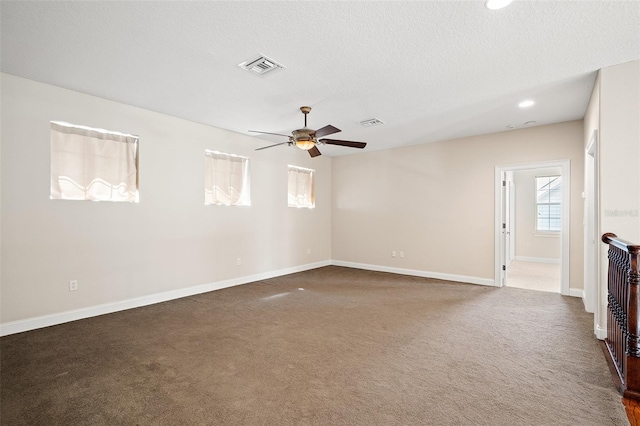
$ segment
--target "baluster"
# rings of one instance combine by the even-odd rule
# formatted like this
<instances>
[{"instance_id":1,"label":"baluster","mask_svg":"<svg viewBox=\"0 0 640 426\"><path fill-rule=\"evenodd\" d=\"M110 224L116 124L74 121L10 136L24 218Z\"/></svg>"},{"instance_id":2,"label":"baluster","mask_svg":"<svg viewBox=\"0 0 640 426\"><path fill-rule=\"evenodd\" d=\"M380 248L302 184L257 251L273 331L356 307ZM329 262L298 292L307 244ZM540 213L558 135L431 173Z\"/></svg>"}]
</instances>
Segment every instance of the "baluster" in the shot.
<instances>
[{"instance_id":1,"label":"baluster","mask_svg":"<svg viewBox=\"0 0 640 426\"><path fill-rule=\"evenodd\" d=\"M627 331L628 335L627 340L626 355L626 381L627 391L631 391L638 392L640 397L640 314L639 310L640 306L640 246L630 246L628 252L626 259L626 278L627 286L629 293L627 320Z\"/></svg>"},{"instance_id":2,"label":"baluster","mask_svg":"<svg viewBox=\"0 0 640 426\"><path fill-rule=\"evenodd\" d=\"M602 236L602 241L609 245L608 258L607 288L608 292L607 327L607 336L605 340L607 360L615 366L620 384L620 390L626 397L640 400L640 246L631 244L618 238L615 234L608 233Z\"/></svg>"}]
</instances>

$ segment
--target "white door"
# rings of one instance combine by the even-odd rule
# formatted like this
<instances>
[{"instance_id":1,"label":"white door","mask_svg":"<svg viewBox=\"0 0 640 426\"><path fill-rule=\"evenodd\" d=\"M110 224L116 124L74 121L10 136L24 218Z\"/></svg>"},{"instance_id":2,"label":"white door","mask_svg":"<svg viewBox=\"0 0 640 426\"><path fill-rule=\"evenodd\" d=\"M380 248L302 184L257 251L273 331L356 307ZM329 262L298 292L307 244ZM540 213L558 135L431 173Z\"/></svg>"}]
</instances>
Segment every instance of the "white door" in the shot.
<instances>
[{"instance_id":1,"label":"white door","mask_svg":"<svg viewBox=\"0 0 640 426\"><path fill-rule=\"evenodd\" d=\"M507 227L508 227L509 245L510 250L509 251L507 269L512 261L515 259L515 232L516 228L515 215L515 204L516 200L515 193L515 188L514 173L515 172L511 171L507 173L508 178L507 183L509 194L509 211Z\"/></svg>"},{"instance_id":2,"label":"white door","mask_svg":"<svg viewBox=\"0 0 640 426\"><path fill-rule=\"evenodd\" d=\"M502 180L501 203L501 239L500 246L501 276L501 286L506 285L507 279L508 267L511 261L512 246L511 231L512 204L511 200L512 194L512 179L508 177L509 172L502 172L501 176Z\"/></svg>"}]
</instances>

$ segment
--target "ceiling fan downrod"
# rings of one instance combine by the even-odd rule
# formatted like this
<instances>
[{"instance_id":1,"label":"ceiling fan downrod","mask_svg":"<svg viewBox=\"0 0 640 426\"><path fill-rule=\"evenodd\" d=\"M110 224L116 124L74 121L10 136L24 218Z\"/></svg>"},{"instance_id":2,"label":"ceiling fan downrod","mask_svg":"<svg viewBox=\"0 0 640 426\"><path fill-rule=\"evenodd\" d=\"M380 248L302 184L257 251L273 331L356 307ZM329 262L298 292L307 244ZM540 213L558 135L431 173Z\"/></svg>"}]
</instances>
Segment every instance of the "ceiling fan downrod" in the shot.
<instances>
[{"instance_id":1,"label":"ceiling fan downrod","mask_svg":"<svg viewBox=\"0 0 640 426\"><path fill-rule=\"evenodd\" d=\"M299 108L304 115L304 126L306 129L307 125L307 114L310 112L312 108L308 106L303 106Z\"/></svg>"}]
</instances>

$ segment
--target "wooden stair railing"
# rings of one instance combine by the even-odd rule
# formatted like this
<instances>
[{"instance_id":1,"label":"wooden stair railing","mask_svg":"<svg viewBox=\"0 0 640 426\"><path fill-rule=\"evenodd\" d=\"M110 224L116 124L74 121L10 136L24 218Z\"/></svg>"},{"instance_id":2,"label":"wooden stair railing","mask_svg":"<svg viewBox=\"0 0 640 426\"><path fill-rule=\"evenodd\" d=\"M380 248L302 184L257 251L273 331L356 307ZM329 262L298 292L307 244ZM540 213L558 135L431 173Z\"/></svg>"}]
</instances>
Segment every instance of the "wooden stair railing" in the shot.
<instances>
[{"instance_id":1,"label":"wooden stair railing","mask_svg":"<svg viewBox=\"0 0 640 426\"><path fill-rule=\"evenodd\" d=\"M608 277L607 282L608 292L607 333L605 341L607 359L617 374L616 383L623 396L631 399L640 400L640 247L618 238L615 234L607 233L602 236L602 241L609 245L608 254Z\"/></svg>"}]
</instances>

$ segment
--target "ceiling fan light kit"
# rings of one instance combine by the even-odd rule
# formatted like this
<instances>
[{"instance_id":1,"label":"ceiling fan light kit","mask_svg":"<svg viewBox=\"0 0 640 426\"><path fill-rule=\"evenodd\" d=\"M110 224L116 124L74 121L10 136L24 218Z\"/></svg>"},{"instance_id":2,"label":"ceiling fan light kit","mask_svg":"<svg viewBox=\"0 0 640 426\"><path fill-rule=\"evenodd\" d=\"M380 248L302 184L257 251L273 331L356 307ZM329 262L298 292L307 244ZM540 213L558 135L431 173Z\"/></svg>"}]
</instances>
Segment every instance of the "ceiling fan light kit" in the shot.
<instances>
[{"instance_id":1,"label":"ceiling fan light kit","mask_svg":"<svg viewBox=\"0 0 640 426\"><path fill-rule=\"evenodd\" d=\"M314 140L308 139L307 140L301 139L297 139L295 143L296 147L303 150L307 150L307 151L315 146L316 142Z\"/></svg>"},{"instance_id":2,"label":"ceiling fan light kit","mask_svg":"<svg viewBox=\"0 0 640 426\"><path fill-rule=\"evenodd\" d=\"M328 125L318 130L314 130L307 127L307 115L311 111L311 107L307 106L303 106L299 108L304 115L304 127L293 131L291 136L275 133L249 130L250 132L257 133L284 136L289 138L288 142L284 142L255 149L260 150L286 144L295 146L300 149L308 151L311 157L315 157L321 155L317 147L318 144L325 144L342 146L363 149L367 144L363 142L346 141L331 139L322 139L318 140L317 138L340 132L341 130L331 125Z\"/></svg>"}]
</instances>

